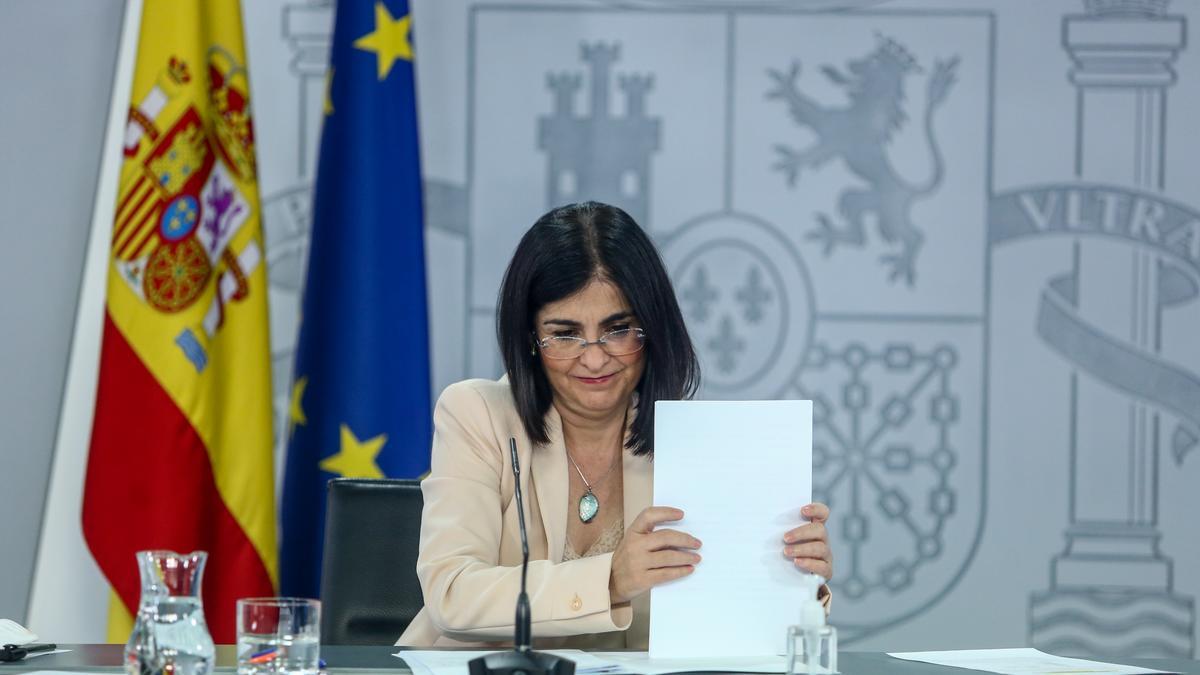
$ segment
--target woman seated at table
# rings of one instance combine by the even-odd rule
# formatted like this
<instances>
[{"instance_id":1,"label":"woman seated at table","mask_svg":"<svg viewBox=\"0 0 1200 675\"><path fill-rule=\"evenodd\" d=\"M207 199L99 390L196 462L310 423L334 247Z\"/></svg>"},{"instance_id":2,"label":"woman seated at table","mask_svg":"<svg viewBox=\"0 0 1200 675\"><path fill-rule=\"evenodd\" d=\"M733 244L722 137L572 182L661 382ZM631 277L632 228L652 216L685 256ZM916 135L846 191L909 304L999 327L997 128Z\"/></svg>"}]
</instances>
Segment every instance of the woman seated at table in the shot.
<instances>
[{"instance_id":1,"label":"woman seated at table","mask_svg":"<svg viewBox=\"0 0 1200 675\"><path fill-rule=\"evenodd\" d=\"M516 438L530 551L528 586L536 647L647 648L649 588L691 574L703 558L698 537L668 527L684 513L667 505L651 506L654 401L688 399L698 387L699 366L667 273L650 239L622 209L590 201L558 208L541 217L523 237L506 272L499 295L497 333L507 375L499 381L467 380L447 387L436 406L431 472L423 482L424 507L417 570L426 603L397 644L422 646L511 641L522 556L508 438ZM832 578L832 563L824 523L830 510L820 503L797 508L797 526L780 534L781 554L793 559L796 569ZM828 609L828 588L820 592Z\"/></svg>"}]
</instances>

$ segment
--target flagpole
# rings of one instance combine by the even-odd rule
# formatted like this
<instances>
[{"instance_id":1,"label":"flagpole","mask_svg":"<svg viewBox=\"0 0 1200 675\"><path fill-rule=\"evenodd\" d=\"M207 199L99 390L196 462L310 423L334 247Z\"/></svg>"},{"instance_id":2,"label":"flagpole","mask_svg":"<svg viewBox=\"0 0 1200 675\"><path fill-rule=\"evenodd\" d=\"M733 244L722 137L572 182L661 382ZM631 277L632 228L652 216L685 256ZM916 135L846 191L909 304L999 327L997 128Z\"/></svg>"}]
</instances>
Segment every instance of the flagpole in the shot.
<instances>
[{"instance_id":1,"label":"flagpole","mask_svg":"<svg viewBox=\"0 0 1200 675\"><path fill-rule=\"evenodd\" d=\"M126 0L93 208L89 238L79 292L69 358L61 402L50 476L26 621L33 630L50 631L58 642L96 643L105 641L110 589L84 542L80 525L84 479L93 418L105 300L110 243L133 77L144 0Z\"/></svg>"}]
</instances>

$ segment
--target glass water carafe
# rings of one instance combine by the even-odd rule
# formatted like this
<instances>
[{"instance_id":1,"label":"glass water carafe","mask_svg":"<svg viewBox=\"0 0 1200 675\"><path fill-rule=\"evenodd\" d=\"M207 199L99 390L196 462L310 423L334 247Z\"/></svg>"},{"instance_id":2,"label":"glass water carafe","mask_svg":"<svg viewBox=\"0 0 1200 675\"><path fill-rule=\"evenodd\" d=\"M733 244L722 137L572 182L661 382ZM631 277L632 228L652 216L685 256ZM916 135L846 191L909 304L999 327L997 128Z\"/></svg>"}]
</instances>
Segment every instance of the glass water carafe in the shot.
<instances>
[{"instance_id":1,"label":"glass water carafe","mask_svg":"<svg viewBox=\"0 0 1200 675\"><path fill-rule=\"evenodd\" d=\"M128 675L211 675L215 661L214 644L205 621L201 595L201 585L207 554L201 551L180 555L170 551L155 550L137 552L141 583L141 597L133 631L125 648L125 668Z\"/></svg>"}]
</instances>

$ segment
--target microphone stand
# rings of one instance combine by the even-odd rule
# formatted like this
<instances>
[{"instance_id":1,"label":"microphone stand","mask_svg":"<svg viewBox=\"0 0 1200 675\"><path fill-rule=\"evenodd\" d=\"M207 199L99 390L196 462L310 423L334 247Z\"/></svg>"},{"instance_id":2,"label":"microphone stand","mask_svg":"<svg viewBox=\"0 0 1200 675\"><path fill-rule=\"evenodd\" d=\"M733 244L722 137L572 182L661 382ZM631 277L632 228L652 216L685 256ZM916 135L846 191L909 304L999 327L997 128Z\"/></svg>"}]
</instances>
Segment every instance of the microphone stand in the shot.
<instances>
[{"instance_id":1,"label":"microphone stand","mask_svg":"<svg viewBox=\"0 0 1200 675\"><path fill-rule=\"evenodd\" d=\"M489 654L472 659L468 664L470 675L575 675L575 662L553 654L533 651L531 647L532 636L530 603L526 590L526 580L529 557L529 552L520 479L520 471L515 438L510 438L510 453L515 485L515 493L523 558L522 562L521 585L516 607L513 650Z\"/></svg>"}]
</instances>

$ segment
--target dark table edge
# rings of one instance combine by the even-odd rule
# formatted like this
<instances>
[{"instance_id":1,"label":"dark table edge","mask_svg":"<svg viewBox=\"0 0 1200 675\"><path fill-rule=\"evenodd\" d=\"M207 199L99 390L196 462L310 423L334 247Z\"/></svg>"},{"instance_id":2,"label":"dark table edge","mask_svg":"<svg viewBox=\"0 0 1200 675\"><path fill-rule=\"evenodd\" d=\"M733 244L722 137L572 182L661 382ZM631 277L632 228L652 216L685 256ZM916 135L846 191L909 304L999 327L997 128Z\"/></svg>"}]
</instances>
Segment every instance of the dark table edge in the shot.
<instances>
[{"instance_id":1,"label":"dark table edge","mask_svg":"<svg viewBox=\"0 0 1200 675\"><path fill-rule=\"evenodd\" d=\"M122 672L123 644L62 644L59 648L72 650L65 653L40 656L19 662L0 663L0 675L10 675L38 670ZM330 671L381 672L403 673L410 672L402 660L392 655L407 648L388 645L355 646L349 645L322 645L321 653ZM893 659L882 652L839 652L840 670L847 675L905 675L967 673L980 673L975 671ZM1200 661L1183 659L1141 658L1096 658L1099 660L1187 675L1200 675ZM217 671L234 672L236 664L235 645L217 645Z\"/></svg>"}]
</instances>

